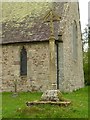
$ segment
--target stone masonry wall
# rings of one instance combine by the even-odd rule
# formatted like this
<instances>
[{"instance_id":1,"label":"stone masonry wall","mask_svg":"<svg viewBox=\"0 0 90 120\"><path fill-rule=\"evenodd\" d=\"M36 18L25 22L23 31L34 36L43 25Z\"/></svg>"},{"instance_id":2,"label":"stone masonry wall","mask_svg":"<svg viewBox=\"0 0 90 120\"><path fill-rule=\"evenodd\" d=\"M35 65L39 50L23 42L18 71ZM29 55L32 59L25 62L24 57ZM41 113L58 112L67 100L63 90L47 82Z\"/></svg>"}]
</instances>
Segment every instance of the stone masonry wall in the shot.
<instances>
[{"instance_id":1,"label":"stone masonry wall","mask_svg":"<svg viewBox=\"0 0 90 120\"><path fill-rule=\"evenodd\" d=\"M63 28L63 37L62 35L63 43L63 62L62 60L64 67L63 65L64 75L64 79L63 79L59 82L61 83L60 86L60 90L62 91L66 91L66 92L75 90L80 88L84 86L84 82L83 65L82 48L81 34L80 21L79 15L78 12L78 7L77 3L71 2L72 3L67 3L67 7L65 6L64 10L66 7L67 9L67 13L66 15L64 19L65 19L64 25ZM74 21L75 19L77 26L77 51L78 55L76 61L73 57L73 48L72 39L73 41L72 34L72 24Z\"/></svg>"},{"instance_id":2,"label":"stone masonry wall","mask_svg":"<svg viewBox=\"0 0 90 120\"><path fill-rule=\"evenodd\" d=\"M29 91L34 90L43 91L47 89L48 89L49 85L48 78L49 80L49 61L48 46L48 42L39 42L41 43L36 44L38 43L21 44L17 44L3 45L2 50L2 82L2 91L14 91L14 81L17 80L17 90L20 91ZM26 47L27 53L27 76L20 76L20 51L24 45L25 49Z\"/></svg>"},{"instance_id":3,"label":"stone masonry wall","mask_svg":"<svg viewBox=\"0 0 90 120\"><path fill-rule=\"evenodd\" d=\"M51 84L49 80L49 49L48 42L35 42L31 43L26 43L28 44L22 43L2 45L2 71L0 74L2 74L2 90L5 91L14 91L14 80L17 80L17 85L18 91L25 91L38 90L45 91L46 89L50 89ZM80 88L84 86L83 66L82 55L82 45L81 41L80 20L78 12L78 7L77 3L71 2L67 3L67 1L64 5L64 9L62 10L63 14L62 15L60 14L62 18L60 24L60 30L62 30L62 37L63 43L59 43L59 88L62 91L69 92ZM21 50L23 46L23 44L27 51L27 76L20 76L20 50ZM77 47L78 55L77 60L75 60L73 59L73 55L72 32L72 25L75 19L77 26L77 35L78 33L77 42ZM59 7L60 2L56 4L56 13L59 13L60 10ZM46 8L47 12L49 9L49 7L46 7L48 10ZM0 47L0 53L1 51L1 45ZM56 84L56 80L54 83ZM44 16L43 13L42 16ZM1 65L0 68L1 70ZM1 55L0 57L1 59Z\"/></svg>"}]
</instances>

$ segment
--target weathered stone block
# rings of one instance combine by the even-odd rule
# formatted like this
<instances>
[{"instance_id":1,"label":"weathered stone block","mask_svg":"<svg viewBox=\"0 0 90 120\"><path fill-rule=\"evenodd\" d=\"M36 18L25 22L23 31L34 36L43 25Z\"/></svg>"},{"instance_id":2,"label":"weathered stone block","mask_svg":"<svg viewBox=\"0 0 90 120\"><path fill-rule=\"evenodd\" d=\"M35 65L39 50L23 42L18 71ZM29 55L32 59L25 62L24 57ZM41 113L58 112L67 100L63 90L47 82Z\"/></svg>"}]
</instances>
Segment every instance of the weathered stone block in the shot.
<instances>
[{"instance_id":1,"label":"weathered stone block","mask_svg":"<svg viewBox=\"0 0 90 120\"><path fill-rule=\"evenodd\" d=\"M59 90L49 90L45 91L41 97L41 101L63 101L64 100L62 94Z\"/></svg>"}]
</instances>

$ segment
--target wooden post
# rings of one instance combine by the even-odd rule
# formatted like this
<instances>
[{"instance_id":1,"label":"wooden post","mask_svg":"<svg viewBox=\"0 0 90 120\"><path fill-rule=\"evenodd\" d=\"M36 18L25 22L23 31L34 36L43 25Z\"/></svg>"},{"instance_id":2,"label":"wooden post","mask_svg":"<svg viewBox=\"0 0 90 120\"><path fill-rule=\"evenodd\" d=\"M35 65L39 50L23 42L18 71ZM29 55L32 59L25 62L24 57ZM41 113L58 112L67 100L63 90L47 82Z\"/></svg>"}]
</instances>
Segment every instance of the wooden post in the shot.
<instances>
[{"instance_id":1,"label":"wooden post","mask_svg":"<svg viewBox=\"0 0 90 120\"><path fill-rule=\"evenodd\" d=\"M17 93L17 81L16 79L14 83L15 91L13 92Z\"/></svg>"},{"instance_id":2,"label":"wooden post","mask_svg":"<svg viewBox=\"0 0 90 120\"><path fill-rule=\"evenodd\" d=\"M15 77L14 80L14 88L13 97L17 97L18 96L17 87L17 77Z\"/></svg>"}]
</instances>

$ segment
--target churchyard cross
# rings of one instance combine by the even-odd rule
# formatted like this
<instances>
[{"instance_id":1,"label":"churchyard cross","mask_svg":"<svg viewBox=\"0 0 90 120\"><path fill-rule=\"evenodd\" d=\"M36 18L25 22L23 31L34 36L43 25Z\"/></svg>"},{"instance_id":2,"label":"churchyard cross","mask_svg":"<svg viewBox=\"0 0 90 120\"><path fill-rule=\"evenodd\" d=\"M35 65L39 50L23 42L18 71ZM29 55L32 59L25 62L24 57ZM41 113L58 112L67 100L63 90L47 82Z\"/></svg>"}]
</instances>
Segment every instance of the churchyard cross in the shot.
<instances>
[{"instance_id":1,"label":"churchyard cross","mask_svg":"<svg viewBox=\"0 0 90 120\"><path fill-rule=\"evenodd\" d=\"M56 21L60 21L61 18L57 15L55 14L53 10L50 10L46 16L44 18L44 22L49 22L50 30L50 34L49 43L50 57L49 61L50 65L50 72L49 70L50 76L49 74L50 78L50 81L52 85L51 87L52 89L56 89L56 85L52 84L56 82L56 71L55 58L55 43L54 30L54 26L53 22Z\"/></svg>"}]
</instances>

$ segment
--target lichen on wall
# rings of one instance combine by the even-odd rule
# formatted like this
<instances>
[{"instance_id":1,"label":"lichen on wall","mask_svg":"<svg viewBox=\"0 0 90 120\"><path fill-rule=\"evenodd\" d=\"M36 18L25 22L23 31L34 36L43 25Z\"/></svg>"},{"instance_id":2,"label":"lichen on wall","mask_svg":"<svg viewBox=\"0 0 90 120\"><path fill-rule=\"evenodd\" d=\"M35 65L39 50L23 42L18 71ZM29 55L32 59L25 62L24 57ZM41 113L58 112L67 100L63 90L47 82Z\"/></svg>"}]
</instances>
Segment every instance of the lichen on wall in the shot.
<instances>
[{"instance_id":1,"label":"lichen on wall","mask_svg":"<svg viewBox=\"0 0 90 120\"><path fill-rule=\"evenodd\" d=\"M17 91L34 91L32 90L45 91L43 90L48 89L49 85L50 85L48 81L49 81L49 57L48 42L45 42L43 45L43 42L39 42L41 43L32 43L26 44L20 43L22 44L17 44L3 45L2 50L2 67L3 65L2 72L2 90L5 91L14 91L14 81L17 80ZM27 52L27 76L21 76L20 73L20 52L23 46L26 48Z\"/></svg>"}]
</instances>

